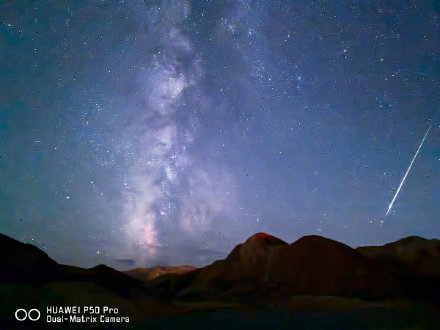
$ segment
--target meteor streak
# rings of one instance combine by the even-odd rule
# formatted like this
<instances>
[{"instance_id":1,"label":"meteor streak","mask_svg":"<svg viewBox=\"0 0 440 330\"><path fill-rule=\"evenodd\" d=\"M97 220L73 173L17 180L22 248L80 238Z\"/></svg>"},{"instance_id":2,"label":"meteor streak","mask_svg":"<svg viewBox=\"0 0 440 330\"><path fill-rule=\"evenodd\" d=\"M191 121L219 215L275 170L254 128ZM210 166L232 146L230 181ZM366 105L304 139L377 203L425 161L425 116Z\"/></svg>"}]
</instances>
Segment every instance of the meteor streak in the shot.
<instances>
[{"instance_id":1,"label":"meteor streak","mask_svg":"<svg viewBox=\"0 0 440 330\"><path fill-rule=\"evenodd\" d=\"M416 152L404 176L392 200L390 204L386 213L386 217L388 215L400 191L402 186L405 181L410 170L427 136L432 126L432 123L428 128Z\"/></svg>"}]
</instances>

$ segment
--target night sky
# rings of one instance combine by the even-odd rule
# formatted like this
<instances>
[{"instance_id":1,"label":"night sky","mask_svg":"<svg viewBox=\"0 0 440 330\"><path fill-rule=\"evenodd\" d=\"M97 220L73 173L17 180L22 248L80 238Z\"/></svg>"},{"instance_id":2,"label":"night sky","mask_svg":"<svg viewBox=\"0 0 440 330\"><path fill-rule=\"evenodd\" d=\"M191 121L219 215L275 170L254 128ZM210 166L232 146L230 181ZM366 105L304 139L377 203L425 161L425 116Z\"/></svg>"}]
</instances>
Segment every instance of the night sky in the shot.
<instances>
[{"instance_id":1,"label":"night sky","mask_svg":"<svg viewBox=\"0 0 440 330\"><path fill-rule=\"evenodd\" d=\"M0 6L0 232L24 242L35 244L59 262L87 267L102 263L121 269L141 266L190 264L200 266L224 257L236 245L257 232L266 232L291 242L306 234L319 234L354 246L385 243L410 235L440 238L440 115L434 116L440 104L440 5L438 1L119 1L55 1L1 1ZM429 125L433 125L388 216L386 211Z\"/></svg>"}]
</instances>

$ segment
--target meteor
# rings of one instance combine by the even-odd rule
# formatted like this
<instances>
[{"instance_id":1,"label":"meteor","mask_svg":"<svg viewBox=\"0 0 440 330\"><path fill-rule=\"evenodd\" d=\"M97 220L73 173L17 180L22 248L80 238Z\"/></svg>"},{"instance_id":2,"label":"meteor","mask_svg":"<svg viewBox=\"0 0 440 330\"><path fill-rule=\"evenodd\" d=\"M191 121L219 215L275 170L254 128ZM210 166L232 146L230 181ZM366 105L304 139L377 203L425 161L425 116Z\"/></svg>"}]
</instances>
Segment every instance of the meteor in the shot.
<instances>
[{"instance_id":1,"label":"meteor","mask_svg":"<svg viewBox=\"0 0 440 330\"><path fill-rule=\"evenodd\" d=\"M387 216L392 208L393 205L400 191L402 186L406 179L408 174L409 173L414 162L430 130L432 126L432 123L428 128L416 152L404 176L388 208L386 215Z\"/></svg>"}]
</instances>

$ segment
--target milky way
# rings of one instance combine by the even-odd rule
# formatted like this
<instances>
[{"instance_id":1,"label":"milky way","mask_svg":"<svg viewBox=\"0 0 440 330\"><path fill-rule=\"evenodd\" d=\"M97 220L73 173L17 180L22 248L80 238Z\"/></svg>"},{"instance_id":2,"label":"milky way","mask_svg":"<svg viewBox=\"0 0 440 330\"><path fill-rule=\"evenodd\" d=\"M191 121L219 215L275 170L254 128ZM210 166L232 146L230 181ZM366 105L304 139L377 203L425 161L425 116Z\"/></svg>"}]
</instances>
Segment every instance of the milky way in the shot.
<instances>
[{"instance_id":1,"label":"milky way","mask_svg":"<svg viewBox=\"0 0 440 330\"><path fill-rule=\"evenodd\" d=\"M318 1L181 1L4 1L0 6L0 232L38 246L58 261L84 267L102 263L121 269L158 264L205 264L223 257L237 244L256 232L268 232L290 242L306 234L320 234L351 245L380 244L409 235L439 237L440 191L440 125L432 117L439 104L440 53L439 24L440 8L437 4L393 3L353 1L334 2ZM385 219L386 204L392 197L428 124L433 128L393 209L393 214Z\"/></svg>"}]
</instances>

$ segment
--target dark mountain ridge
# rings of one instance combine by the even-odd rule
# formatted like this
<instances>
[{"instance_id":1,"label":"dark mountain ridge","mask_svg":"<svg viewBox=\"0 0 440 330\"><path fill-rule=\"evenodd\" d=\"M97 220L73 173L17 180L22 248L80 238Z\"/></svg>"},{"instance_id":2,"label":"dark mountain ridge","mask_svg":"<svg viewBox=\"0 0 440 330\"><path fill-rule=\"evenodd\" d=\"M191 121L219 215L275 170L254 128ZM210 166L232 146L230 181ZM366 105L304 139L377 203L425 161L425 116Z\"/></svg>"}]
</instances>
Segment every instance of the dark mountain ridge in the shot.
<instances>
[{"instance_id":1,"label":"dark mountain ridge","mask_svg":"<svg viewBox=\"0 0 440 330\"><path fill-rule=\"evenodd\" d=\"M380 299L404 294L401 289L401 283L394 281L391 273L380 263L341 243L319 236L306 236L291 244L285 242L267 234L259 233L249 238L245 243L237 245L225 259L217 261L210 265L188 273L182 276L166 275L153 280L150 284L153 289L182 300L199 300L206 296L222 300L234 300L238 298L255 302L260 299L281 300L294 295L324 295L354 297L373 299Z\"/></svg>"},{"instance_id":2,"label":"dark mountain ridge","mask_svg":"<svg viewBox=\"0 0 440 330\"><path fill-rule=\"evenodd\" d=\"M120 272L103 265L88 269L58 264L45 253L34 246L22 243L0 234L0 288L4 294L0 300L0 322L26 301L30 306L110 304L120 307L121 311L137 320L144 320L154 315L172 315L221 306L255 308L275 306L297 310L300 306L333 308L337 305L346 308L368 301L382 302L400 300L416 301L436 305L440 305L440 241L410 237L381 246L352 248L336 241L319 236L305 236L290 244L268 234L257 233L235 247L224 260L219 260L205 267L197 268L189 266L173 267L157 267Z\"/></svg>"},{"instance_id":3,"label":"dark mountain ridge","mask_svg":"<svg viewBox=\"0 0 440 330\"><path fill-rule=\"evenodd\" d=\"M102 286L110 288L121 293L128 290L132 287L139 285L139 281L129 277L105 265L98 265L89 269L85 269L78 267L59 264L53 260L44 252L32 245L22 243L0 233L0 279L1 283L23 283L36 286L58 281L81 281L97 283Z\"/></svg>"},{"instance_id":4,"label":"dark mountain ridge","mask_svg":"<svg viewBox=\"0 0 440 330\"><path fill-rule=\"evenodd\" d=\"M396 261L408 269L407 271L423 276L440 276L440 240L436 239L426 239L416 236L411 236L380 246L370 246L358 247L357 251L369 257L386 262L391 263Z\"/></svg>"}]
</instances>

